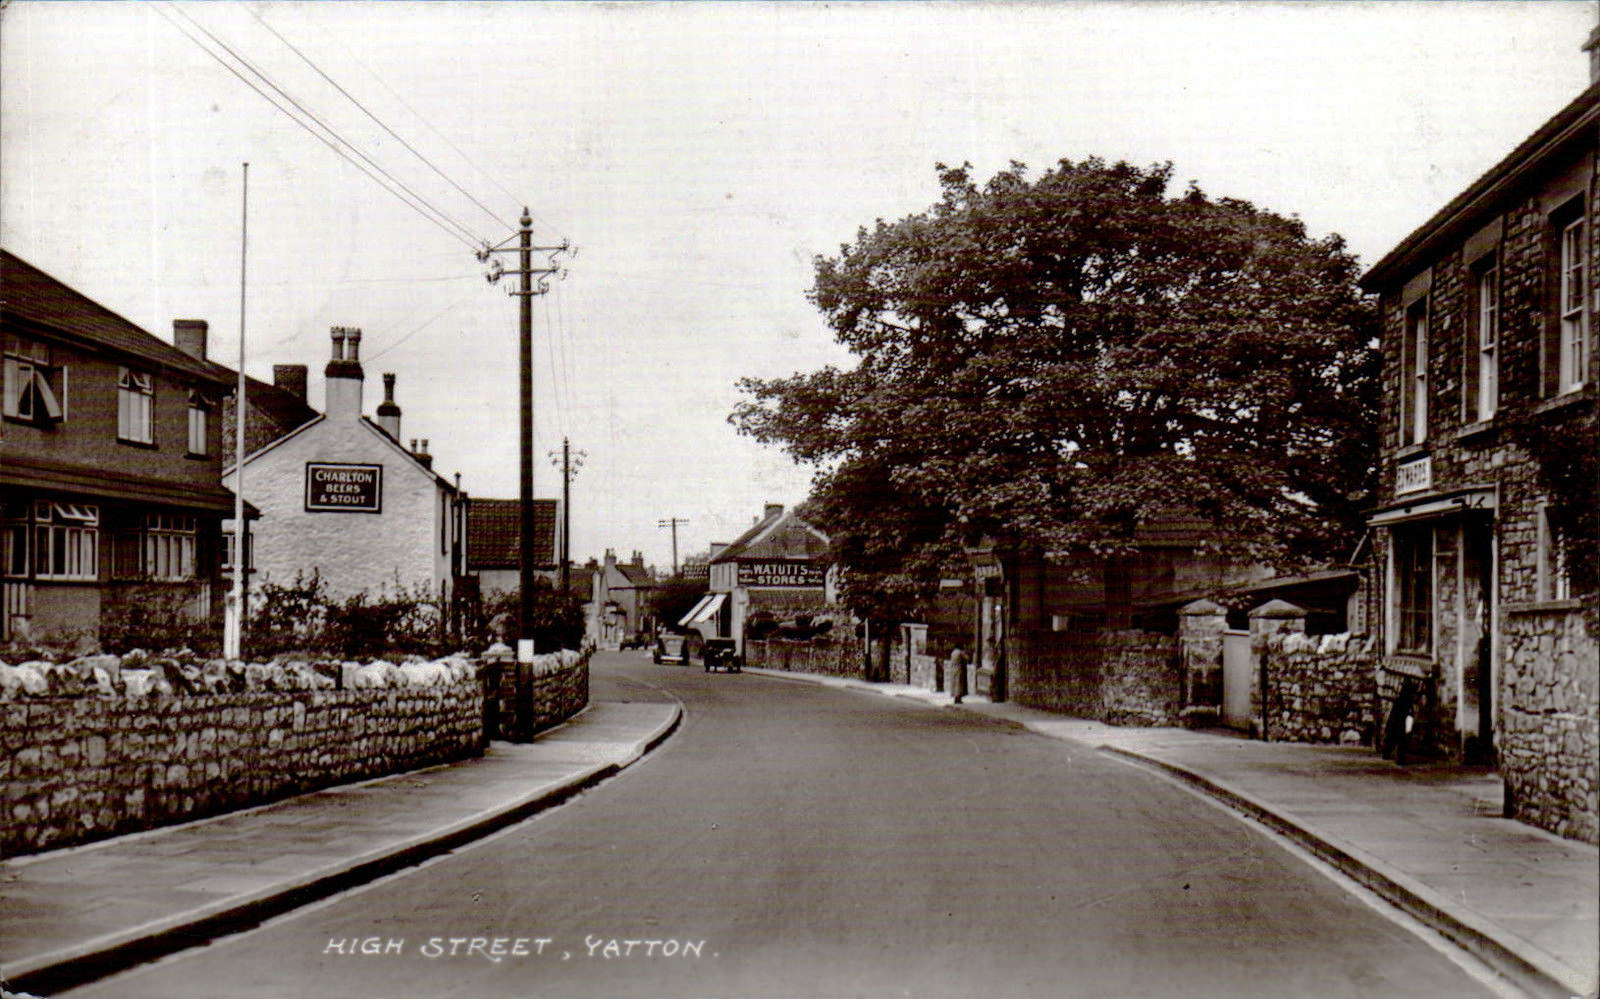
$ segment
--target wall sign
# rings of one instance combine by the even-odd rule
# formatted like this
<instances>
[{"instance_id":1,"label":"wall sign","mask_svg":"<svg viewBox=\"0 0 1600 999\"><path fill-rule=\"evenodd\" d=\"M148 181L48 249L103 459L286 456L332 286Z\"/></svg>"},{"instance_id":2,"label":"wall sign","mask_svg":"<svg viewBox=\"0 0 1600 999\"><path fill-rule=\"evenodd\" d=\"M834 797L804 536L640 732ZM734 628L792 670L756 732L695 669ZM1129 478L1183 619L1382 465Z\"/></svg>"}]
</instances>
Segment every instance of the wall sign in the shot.
<instances>
[{"instance_id":1,"label":"wall sign","mask_svg":"<svg viewBox=\"0 0 1600 999\"><path fill-rule=\"evenodd\" d=\"M760 559L739 559L737 565L737 586L771 587L824 588L827 568L825 564L808 560Z\"/></svg>"},{"instance_id":2,"label":"wall sign","mask_svg":"<svg viewBox=\"0 0 1600 999\"><path fill-rule=\"evenodd\" d=\"M382 465L307 462L306 467L305 496L305 509L309 512L327 511L338 512L381 512L381 491Z\"/></svg>"},{"instance_id":3,"label":"wall sign","mask_svg":"<svg viewBox=\"0 0 1600 999\"><path fill-rule=\"evenodd\" d=\"M1400 495L1428 489L1432 487L1431 456L1425 456L1397 466L1395 494Z\"/></svg>"}]
</instances>

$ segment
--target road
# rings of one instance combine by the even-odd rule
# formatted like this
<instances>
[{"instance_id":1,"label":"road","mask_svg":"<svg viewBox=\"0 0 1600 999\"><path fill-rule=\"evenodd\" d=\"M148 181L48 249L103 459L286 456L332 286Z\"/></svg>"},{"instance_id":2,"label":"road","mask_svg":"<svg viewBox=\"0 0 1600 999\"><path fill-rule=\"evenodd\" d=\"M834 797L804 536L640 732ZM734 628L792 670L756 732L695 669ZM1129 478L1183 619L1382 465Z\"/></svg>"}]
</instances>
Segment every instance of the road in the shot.
<instances>
[{"instance_id":1,"label":"road","mask_svg":"<svg viewBox=\"0 0 1600 999\"><path fill-rule=\"evenodd\" d=\"M452 854L241 933L71 992L81 997L404 996L1352 996L1466 996L1491 994L1444 956L1238 819L1158 778L1082 747L963 712L776 678L650 664L643 652L597 656L593 696L611 700L681 699L686 713L681 729L646 760L556 809Z\"/></svg>"}]
</instances>

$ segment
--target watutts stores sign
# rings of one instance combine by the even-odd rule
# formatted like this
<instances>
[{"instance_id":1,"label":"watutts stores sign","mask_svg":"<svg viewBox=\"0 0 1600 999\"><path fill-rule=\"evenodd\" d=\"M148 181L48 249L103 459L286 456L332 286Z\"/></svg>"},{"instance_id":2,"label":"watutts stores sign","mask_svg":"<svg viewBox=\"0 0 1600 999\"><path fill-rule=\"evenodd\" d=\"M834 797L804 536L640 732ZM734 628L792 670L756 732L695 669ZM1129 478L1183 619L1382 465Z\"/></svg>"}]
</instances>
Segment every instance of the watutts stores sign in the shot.
<instances>
[{"instance_id":1,"label":"watutts stores sign","mask_svg":"<svg viewBox=\"0 0 1600 999\"><path fill-rule=\"evenodd\" d=\"M306 467L305 496L305 509L309 512L381 512L381 495L382 465L375 465L307 462Z\"/></svg>"},{"instance_id":2,"label":"watutts stores sign","mask_svg":"<svg viewBox=\"0 0 1600 999\"><path fill-rule=\"evenodd\" d=\"M739 559L737 566L737 582L739 586L762 587L822 588L825 584L826 564L808 560L755 559Z\"/></svg>"}]
</instances>

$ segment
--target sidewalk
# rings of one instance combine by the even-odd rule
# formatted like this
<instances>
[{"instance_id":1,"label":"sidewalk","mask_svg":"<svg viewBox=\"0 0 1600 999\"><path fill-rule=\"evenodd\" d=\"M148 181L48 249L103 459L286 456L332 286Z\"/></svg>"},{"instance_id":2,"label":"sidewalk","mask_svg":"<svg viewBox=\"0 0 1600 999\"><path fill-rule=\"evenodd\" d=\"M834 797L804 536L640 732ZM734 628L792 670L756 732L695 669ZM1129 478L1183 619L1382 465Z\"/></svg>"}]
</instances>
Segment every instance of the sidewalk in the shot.
<instances>
[{"instance_id":1,"label":"sidewalk","mask_svg":"<svg viewBox=\"0 0 1600 999\"><path fill-rule=\"evenodd\" d=\"M450 849L534 813L631 764L670 733L681 717L678 704L597 702L569 722L527 744L493 743L483 757L325 790L234 813L0 863L0 987L44 994L193 943L193 937L256 921Z\"/></svg>"},{"instance_id":2,"label":"sidewalk","mask_svg":"<svg viewBox=\"0 0 1600 999\"><path fill-rule=\"evenodd\" d=\"M1499 777L1482 769L1436 764L1396 766L1368 748L1257 742L1227 732L1160 728L1124 728L969 696L959 709L1013 722L1046 736L1086 743L1125 760L1161 771L1266 824L1448 938L1534 994L1581 996L1594 994L1600 973L1600 850L1501 817L1503 791ZM935 706L952 707L951 696L902 685L747 668L749 673L912 698Z\"/></svg>"}]
</instances>

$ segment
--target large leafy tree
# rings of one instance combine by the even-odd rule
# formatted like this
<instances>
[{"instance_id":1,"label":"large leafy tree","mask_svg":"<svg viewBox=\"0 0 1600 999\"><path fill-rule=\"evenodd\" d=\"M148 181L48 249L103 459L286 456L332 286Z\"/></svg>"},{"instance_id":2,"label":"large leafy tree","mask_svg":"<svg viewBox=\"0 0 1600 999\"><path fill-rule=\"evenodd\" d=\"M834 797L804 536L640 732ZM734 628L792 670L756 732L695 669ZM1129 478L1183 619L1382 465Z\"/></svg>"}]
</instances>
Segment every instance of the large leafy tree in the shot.
<instances>
[{"instance_id":1,"label":"large leafy tree","mask_svg":"<svg viewBox=\"0 0 1600 999\"><path fill-rule=\"evenodd\" d=\"M746 397L730 419L740 430L818 468L808 515L834 536L853 603L886 613L927 592L965 545L984 534L1019 547L1092 551L1112 567L1132 553L1139 523L1177 512L1217 526L1216 546L1281 565L1344 554L1353 547L1374 468L1378 358L1373 307L1356 289L1357 263L1337 236L1313 240L1300 221L1190 188L1170 194L1171 165L1143 168L1093 159L1061 162L1034 180L1019 163L977 186L967 168L937 168L943 196L925 212L862 229L837 257L818 257L810 297L859 363L776 379L741 381Z\"/></svg>"}]
</instances>

